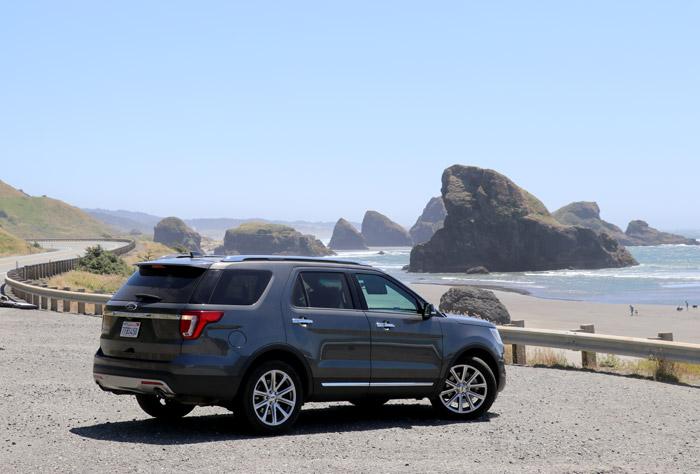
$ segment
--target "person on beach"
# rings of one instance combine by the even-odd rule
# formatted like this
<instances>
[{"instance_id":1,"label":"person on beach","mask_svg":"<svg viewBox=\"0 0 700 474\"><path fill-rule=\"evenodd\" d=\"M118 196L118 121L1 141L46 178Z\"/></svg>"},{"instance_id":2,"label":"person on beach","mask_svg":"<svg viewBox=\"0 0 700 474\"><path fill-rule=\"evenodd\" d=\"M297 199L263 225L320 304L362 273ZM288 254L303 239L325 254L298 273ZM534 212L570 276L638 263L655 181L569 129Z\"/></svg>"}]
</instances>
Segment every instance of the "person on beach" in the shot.
<instances>
[{"instance_id":1,"label":"person on beach","mask_svg":"<svg viewBox=\"0 0 700 474\"><path fill-rule=\"evenodd\" d=\"M633 305L629 305L630 311L630 316L634 316L634 310L635 312Z\"/></svg>"},{"instance_id":2,"label":"person on beach","mask_svg":"<svg viewBox=\"0 0 700 474\"><path fill-rule=\"evenodd\" d=\"M689 309L689 304L687 300L685 301L686 311L690 310Z\"/></svg>"}]
</instances>

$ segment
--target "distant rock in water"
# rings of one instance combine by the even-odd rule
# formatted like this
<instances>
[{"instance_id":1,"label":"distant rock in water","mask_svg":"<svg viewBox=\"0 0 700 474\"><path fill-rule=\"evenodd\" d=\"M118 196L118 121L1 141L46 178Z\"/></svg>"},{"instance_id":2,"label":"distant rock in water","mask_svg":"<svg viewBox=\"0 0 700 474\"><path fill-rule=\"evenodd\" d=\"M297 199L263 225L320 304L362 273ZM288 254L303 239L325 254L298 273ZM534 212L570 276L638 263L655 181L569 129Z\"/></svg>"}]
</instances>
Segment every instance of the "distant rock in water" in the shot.
<instances>
[{"instance_id":1,"label":"distant rock in water","mask_svg":"<svg viewBox=\"0 0 700 474\"><path fill-rule=\"evenodd\" d=\"M465 274L488 274L490 273L488 269L483 266L479 266L475 267L472 267L466 270Z\"/></svg>"},{"instance_id":2,"label":"distant rock in water","mask_svg":"<svg viewBox=\"0 0 700 474\"><path fill-rule=\"evenodd\" d=\"M167 217L158 222L154 229L154 241L176 249L180 248L187 251L197 252L201 252L201 236L191 228L186 225L184 221L176 217Z\"/></svg>"},{"instance_id":3,"label":"distant rock in water","mask_svg":"<svg viewBox=\"0 0 700 474\"><path fill-rule=\"evenodd\" d=\"M362 234L368 246L412 246L412 239L408 232L401 226L378 212L370 210L365 213L362 225Z\"/></svg>"},{"instance_id":4,"label":"distant rock in water","mask_svg":"<svg viewBox=\"0 0 700 474\"><path fill-rule=\"evenodd\" d=\"M651 246L656 245L674 244L697 245L699 244L697 240L688 238L682 236L660 231L654 228L650 227L648 223L642 220L634 220L629 223L625 233L629 242L625 244L627 245Z\"/></svg>"},{"instance_id":5,"label":"distant rock in water","mask_svg":"<svg viewBox=\"0 0 700 474\"><path fill-rule=\"evenodd\" d=\"M311 235L305 235L288 226L276 224L252 222L242 224L236 228L227 230L224 239L224 245L218 248L217 252L228 254L257 255L277 254L282 255L313 256L319 256L334 255L333 251L327 248L322 242Z\"/></svg>"},{"instance_id":6,"label":"distant rock in water","mask_svg":"<svg viewBox=\"0 0 700 474\"><path fill-rule=\"evenodd\" d=\"M576 226L567 226L557 222L539 200L504 176L492 170L459 165L454 165L444 171L442 178L442 196L447 212L443 228L438 230L431 240L412 248L409 269L414 272L449 272L462 273L473 267L484 266L492 272L506 272L563 269L591 269L629 266L637 263L625 248L607 234L598 235L590 229Z\"/></svg>"},{"instance_id":7,"label":"distant rock in water","mask_svg":"<svg viewBox=\"0 0 700 474\"><path fill-rule=\"evenodd\" d=\"M329 248L336 250L364 250L368 248L364 238L360 232L348 221L343 218L340 218L335 225L331 239L329 243Z\"/></svg>"},{"instance_id":8,"label":"distant rock in water","mask_svg":"<svg viewBox=\"0 0 700 474\"><path fill-rule=\"evenodd\" d=\"M414 244L418 244L426 242L432 237L437 230L443 227L444 220L447 213L441 196L431 198L416 222L411 228L409 232L413 240Z\"/></svg>"},{"instance_id":9,"label":"distant rock in water","mask_svg":"<svg viewBox=\"0 0 700 474\"><path fill-rule=\"evenodd\" d=\"M624 232L617 226L601 219L600 214L600 208L596 202L585 202L574 202L563 207L552 213L552 216L561 223L567 225L575 225L588 228L594 230L597 234L606 233L624 245L628 245L628 239Z\"/></svg>"},{"instance_id":10,"label":"distant rock in water","mask_svg":"<svg viewBox=\"0 0 700 474\"><path fill-rule=\"evenodd\" d=\"M486 320L498 325L506 324L510 323L511 319L509 312L492 291L478 288L465 286L466 287L454 287L450 289L441 297L439 307L441 312L466 315L475 317Z\"/></svg>"}]
</instances>

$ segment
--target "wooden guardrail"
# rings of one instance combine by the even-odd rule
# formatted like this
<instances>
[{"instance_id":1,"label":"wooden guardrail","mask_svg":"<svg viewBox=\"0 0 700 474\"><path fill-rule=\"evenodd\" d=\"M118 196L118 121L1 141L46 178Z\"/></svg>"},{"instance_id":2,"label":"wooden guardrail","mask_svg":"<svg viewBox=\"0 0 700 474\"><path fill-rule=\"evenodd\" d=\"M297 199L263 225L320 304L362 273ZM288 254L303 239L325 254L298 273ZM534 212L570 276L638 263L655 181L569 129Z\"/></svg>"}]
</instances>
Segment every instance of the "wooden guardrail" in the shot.
<instances>
[{"instance_id":1,"label":"wooden guardrail","mask_svg":"<svg viewBox=\"0 0 700 474\"><path fill-rule=\"evenodd\" d=\"M593 333L593 325L584 325L579 329L568 331L529 328L514 326L498 326L498 330L505 344L512 344L514 357L517 352L524 355L518 360L513 363L525 364L525 346L548 347L582 352L582 367L595 367L595 361L590 354L601 353L612 354L642 358L654 358L658 360L667 360L700 364L700 344L673 342L671 333L659 333L657 337L647 339L643 338L597 334Z\"/></svg>"},{"instance_id":2,"label":"wooden guardrail","mask_svg":"<svg viewBox=\"0 0 700 474\"><path fill-rule=\"evenodd\" d=\"M112 295L106 294L93 294L80 291L72 291L68 288L58 289L39 284L36 281L75 269L79 261L79 257L24 266L9 271L5 278L5 284L11 291L13 295L35 305L41 309L50 309L57 312L60 306L63 312L71 312L74 305L79 314L87 314L86 304L94 305L94 314L101 315L103 306ZM125 244L109 251L120 256L136 248L134 240L118 239L28 239L29 241L48 242L109 242L117 242Z\"/></svg>"}]
</instances>

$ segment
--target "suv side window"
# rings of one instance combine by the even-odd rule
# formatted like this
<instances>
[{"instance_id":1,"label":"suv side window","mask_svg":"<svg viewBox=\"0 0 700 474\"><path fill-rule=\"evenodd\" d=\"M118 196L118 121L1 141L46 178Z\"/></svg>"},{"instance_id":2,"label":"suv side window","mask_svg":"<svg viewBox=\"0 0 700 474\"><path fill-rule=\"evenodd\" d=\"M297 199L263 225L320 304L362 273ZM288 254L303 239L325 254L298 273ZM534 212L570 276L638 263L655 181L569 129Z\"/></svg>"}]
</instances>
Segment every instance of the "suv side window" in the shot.
<instances>
[{"instance_id":1,"label":"suv side window","mask_svg":"<svg viewBox=\"0 0 700 474\"><path fill-rule=\"evenodd\" d=\"M343 309L353 309L353 303L348 283L343 273L329 272L301 272L297 278L292 297L292 302L294 306L301 307Z\"/></svg>"},{"instance_id":2,"label":"suv side window","mask_svg":"<svg viewBox=\"0 0 700 474\"><path fill-rule=\"evenodd\" d=\"M210 304L235 305L253 305L259 300L267 286L272 276L271 271L257 270L224 270L209 300Z\"/></svg>"},{"instance_id":3,"label":"suv side window","mask_svg":"<svg viewBox=\"0 0 700 474\"><path fill-rule=\"evenodd\" d=\"M376 274L355 274L355 277L361 289L367 305L368 310L389 311L398 311L412 313L418 313L418 307L416 299L409 293L388 279Z\"/></svg>"}]
</instances>

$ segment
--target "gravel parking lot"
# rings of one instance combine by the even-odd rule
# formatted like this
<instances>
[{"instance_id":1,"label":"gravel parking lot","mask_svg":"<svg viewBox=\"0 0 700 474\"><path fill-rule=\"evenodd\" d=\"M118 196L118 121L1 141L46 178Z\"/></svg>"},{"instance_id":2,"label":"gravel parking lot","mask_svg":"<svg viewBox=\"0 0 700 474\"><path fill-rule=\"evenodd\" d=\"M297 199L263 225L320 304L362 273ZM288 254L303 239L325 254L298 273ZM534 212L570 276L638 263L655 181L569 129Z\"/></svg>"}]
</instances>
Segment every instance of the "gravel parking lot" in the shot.
<instances>
[{"instance_id":1,"label":"gravel parking lot","mask_svg":"<svg viewBox=\"0 0 700 474\"><path fill-rule=\"evenodd\" d=\"M0 309L0 464L2 472L168 471L172 470L270 472L489 472L700 472L700 389L604 374L560 370L510 367L508 385L484 420L468 423L435 420L428 402L394 401L378 414L366 414L346 403L306 405L295 430L290 435L274 438L253 437L237 426L227 410L215 408L199 408L175 426L160 424L141 412L132 397L104 393L92 382L91 357L98 344L100 319L68 314Z\"/></svg>"}]
</instances>

